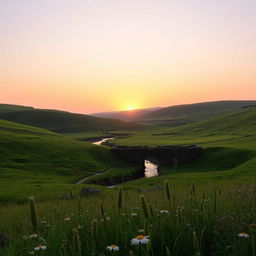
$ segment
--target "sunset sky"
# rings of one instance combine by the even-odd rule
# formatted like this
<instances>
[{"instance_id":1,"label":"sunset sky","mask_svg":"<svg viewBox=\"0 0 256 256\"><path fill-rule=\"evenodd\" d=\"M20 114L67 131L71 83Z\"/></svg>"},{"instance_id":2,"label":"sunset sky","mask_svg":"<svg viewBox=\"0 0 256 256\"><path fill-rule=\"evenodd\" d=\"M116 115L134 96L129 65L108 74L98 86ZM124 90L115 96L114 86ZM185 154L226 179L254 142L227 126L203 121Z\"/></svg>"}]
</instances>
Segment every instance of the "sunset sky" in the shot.
<instances>
[{"instance_id":1,"label":"sunset sky","mask_svg":"<svg viewBox=\"0 0 256 256\"><path fill-rule=\"evenodd\" d=\"M43 108L59 109L82 113L89 113L134 108L159 107L187 103L227 99L256 99L256 0L250 0L102 0L0 0L0 103L20 104Z\"/></svg>"}]
</instances>

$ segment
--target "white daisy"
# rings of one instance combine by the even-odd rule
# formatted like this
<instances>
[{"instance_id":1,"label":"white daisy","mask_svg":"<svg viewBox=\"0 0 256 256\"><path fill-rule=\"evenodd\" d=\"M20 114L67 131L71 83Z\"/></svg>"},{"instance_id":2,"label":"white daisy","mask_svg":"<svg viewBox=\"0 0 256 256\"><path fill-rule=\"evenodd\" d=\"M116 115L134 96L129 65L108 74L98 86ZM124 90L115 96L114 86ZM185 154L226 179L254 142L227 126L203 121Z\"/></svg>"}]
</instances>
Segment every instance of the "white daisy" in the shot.
<instances>
[{"instance_id":1,"label":"white daisy","mask_svg":"<svg viewBox=\"0 0 256 256\"><path fill-rule=\"evenodd\" d=\"M167 210L160 210L160 213L163 214L168 214L170 212Z\"/></svg>"},{"instance_id":2,"label":"white daisy","mask_svg":"<svg viewBox=\"0 0 256 256\"><path fill-rule=\"evenodd\" d=\"M45 250L48 248L44 245L40 245L34 248L35 251Z\"/></svg>"},{"instance_id":3,"label":"white daisy","mask_svg":"<svg viewBox=\"0 0 256 256\"><path fill-rule=\"evenodd\" d=\"M131 244L133 245L142 244L147 244L150 240L149 241L148 236L140 235L137 236L131 240Z\"/></svg>"},{"instance_id":4,"label":"white daisy","mask_svg":"<svg viewBox=\"0 0 256 256\"><path fill-rule=\"evenodd\" d=\"M136 215L137 217L137 213L131 213L131 216L135 217Z\"/></svg>"},{"instance_id":5,"label":"white daisy","mask_svg":"<svg viewBox=\"0 0 256 256\"><path fill-rule=\"evenodd\" d=\"M41 223L42 224L47 224L47 221L46 220L42 220Z\"/></svg>"},{"instance_id":6,"label":"white daisy","mask_svg":"<svg viewBox=\"0 0 256 256\"><path fill-rule=\"evenodd\" d=\"M119 246L115 245L109 245L111 246L107 246L106 249L109 251L119 251Z\"/></svg>"},{"instance_id":7,"label":"white daisy","mask_svg":"<svg viewBox=\"0 0 256 256\"><path fill-rule=\"evenodd\" d=\"M245 233L246 232L242 232L238 234L238 237L243 238L249 238L249 234Z\"/></svg>"},{"instance_id":8,"label":"white daisy","mask_svg":"<svg viewBox=\"0 0 256 256\"><path fill-rule=\"evenodd\" d=\"M71 220L70 217L65 217L64 220L65 222L69 222Z\"/></svg>"}]
</instances>

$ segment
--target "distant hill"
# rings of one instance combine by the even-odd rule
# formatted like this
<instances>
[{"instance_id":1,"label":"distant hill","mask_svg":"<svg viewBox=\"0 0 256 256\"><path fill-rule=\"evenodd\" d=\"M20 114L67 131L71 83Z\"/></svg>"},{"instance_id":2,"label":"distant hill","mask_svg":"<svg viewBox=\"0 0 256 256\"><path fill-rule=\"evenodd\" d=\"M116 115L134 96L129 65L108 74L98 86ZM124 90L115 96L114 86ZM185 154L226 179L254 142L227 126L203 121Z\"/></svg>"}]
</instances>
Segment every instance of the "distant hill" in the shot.
<instances>
[{"instance_id":1,"label":"distant hill","mask_svg":"<svg viewBox=\"0 0 256 256\"><path fill-rule=\"evenodd\" d=\"M119 120L133 121L138 120L144 116L145 115L153 111L155 111L161 109L160 107L158 107L154 108L139 109L131 110L118 111L108 112L96 113L90 114L90 115L98 117L106 118L121 119Z\"/></svg>"},{"instance_id":2,"label":"distant hill","mask_svg":"<svg viewBox=\"0 0 256 256\"><path fill-rule=\"evenodd\" d=\"M210 119L210 120L203 121L177 128L177 131L185 133L190 133L199 132L199 133L207 131L207 132L229 134L235 133L244 134L256 134L256 108L250 107L252 108L246 108L242 110L231 113Z\"/></svg>"},{"instance_id":3,"label":"distant hill","mask_svg":"<svg viewBox=\"0 0 256 256\"><path fill-rule=\"evenodd\" d=\"M111 119L101 118L80 114L76 114L68 112L63 111L51 110L37 109L29 107L18 106L14 105L10 105L0 104L0 119L6 120L23 124L39 127L60 133L73 133L82 132L99 131L122 130L135 129L141 127L141 125L129 122L118 120Z\"/></svg>"},{"instance_id":4,"label":"distant hill","mask_svg":"<svg viewBox=\"0 0 256 256\"><path fill-rule=\"evenodd\" d=\"M163 124L169 126L176 126L185 124L209 119L225 114L240 110L244 108L250 107L256 104L256 100L254 101L223 101L207 102L191 104L173 106L162 108L158 110L153 111L146 113L142 116L140 116L140 120L136 119L136 121L141 121L147 123L152 123Z\"/></svg>"},{"instance_id":5,"label":"distant hill","mask_svg":"<svg viewBox=\"0 0 256 256\"><path fill-rule=\"evenodd\" d=\"M8 104L0 104L0 114L5 113L7 113L17 111L31 110L34 108L32 107L18 105Z\"/></svg>"}]
</instances>

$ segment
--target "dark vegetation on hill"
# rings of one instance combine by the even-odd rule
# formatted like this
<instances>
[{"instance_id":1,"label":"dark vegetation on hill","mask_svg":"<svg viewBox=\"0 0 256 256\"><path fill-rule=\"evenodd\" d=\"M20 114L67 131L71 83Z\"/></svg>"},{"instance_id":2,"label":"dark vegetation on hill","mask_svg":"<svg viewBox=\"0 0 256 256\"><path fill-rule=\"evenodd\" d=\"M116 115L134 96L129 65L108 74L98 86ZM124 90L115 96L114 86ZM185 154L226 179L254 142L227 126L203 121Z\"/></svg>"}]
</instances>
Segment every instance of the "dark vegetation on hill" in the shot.
<instances>
[{"instance_id":1,"label":"dark vegetation on hill","mask_svg":"<svg viewBox=\"0 0 256 256\"><path fill-rule=\"evenodd\" d=\"M111 119L101 118L80 114L76 114L62 111L52 110L48 110L28 108L20 106L4 105L3 103L0 107L0 119L6 120L23 124L39 127L53 131L59 133L75 133L95 131L102 131L125 130L131 130L142 127L141 125L124 121Z\"/></svg>"}]
</instances>

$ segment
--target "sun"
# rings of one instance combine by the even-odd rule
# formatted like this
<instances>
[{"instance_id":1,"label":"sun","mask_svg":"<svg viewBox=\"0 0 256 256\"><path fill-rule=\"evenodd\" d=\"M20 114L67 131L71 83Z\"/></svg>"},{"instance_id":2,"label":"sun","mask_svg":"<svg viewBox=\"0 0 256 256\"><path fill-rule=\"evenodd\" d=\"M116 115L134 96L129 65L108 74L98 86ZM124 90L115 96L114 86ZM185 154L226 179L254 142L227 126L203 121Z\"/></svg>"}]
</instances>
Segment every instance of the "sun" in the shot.
<instances>
[{"instance_id":1,"label":"sun","mask_svg":"<svg viewBox=\"0 0 256 256\"><path fill-rule=\"evenodd\" d=\"M135 107L129 106L125 109L128 111L131 111L135 109L133 108Z\"/></svg>"}]
</instances>

